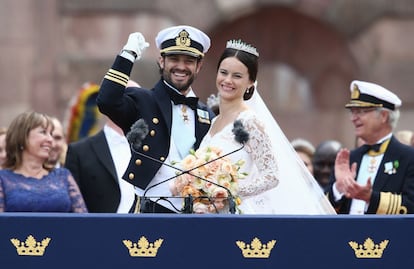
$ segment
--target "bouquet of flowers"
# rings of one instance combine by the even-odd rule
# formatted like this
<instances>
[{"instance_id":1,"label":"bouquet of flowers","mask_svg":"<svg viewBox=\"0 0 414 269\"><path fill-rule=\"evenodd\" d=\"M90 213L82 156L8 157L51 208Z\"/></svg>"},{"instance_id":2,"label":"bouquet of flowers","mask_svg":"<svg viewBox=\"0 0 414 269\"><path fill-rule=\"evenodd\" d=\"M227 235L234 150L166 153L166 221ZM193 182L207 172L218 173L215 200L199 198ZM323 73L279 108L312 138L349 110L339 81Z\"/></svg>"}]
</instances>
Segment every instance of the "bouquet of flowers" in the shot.
<instances>
[{"instance_id":1,"label":"bouquet of flowers","mask_svg":"<svg viewBox=\"0 0 414 269\"><path fill-rule=\"evenodd\" d=\"M240 160L234 163L227 157L222 157L222 150L216 147L211 147L200 148L196 151L192 150L188 156L187 156L178 164L183 171L190 171L188 172L179 172L177 178L172 182L171 191L174 195L185 197L190 195L194 198L193 209L194 213L216 213L225 208L228 202L229 194L228 189L235 200L236 206L241 203L238 193L238 180L244 178L246 174L240 172L240 168L244 165L244 161Z\"/></svg>"}]
</instances>

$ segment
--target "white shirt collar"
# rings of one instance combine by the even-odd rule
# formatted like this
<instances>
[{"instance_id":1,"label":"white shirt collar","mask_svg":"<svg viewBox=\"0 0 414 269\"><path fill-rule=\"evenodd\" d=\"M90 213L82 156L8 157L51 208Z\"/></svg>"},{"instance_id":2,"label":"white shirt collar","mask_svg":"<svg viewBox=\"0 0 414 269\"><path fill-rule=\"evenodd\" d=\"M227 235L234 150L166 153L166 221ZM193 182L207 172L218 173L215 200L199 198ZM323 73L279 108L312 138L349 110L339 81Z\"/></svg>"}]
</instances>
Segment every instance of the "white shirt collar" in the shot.
<instances>
[{"instance_id":1,"label":"white shirt collar","mask_svg":"<svg viewBox=\"0 0 414 269\"><path fill-rule=\"evenodd\" d=\"M174 87L164 80L162 81L170 88L179 94L181 94L181 95L183 94ZM188 97L196 97L195 93L194 92L190 86L190 90L187 94L187 95L184 96Z\"/></svg>"},{"instance_id":2,"label":"white shirt collar","mask_svg":"<svg viewBox=\"0 0 414 269\"><path fill-rule=\"evenodd\" d=\"M121 135L109 126L107 125L105 125L103 129L104 132L108 142L109 141L110 141L114 143L128 143L127 138L123 135Z\"/></svg>"},{"instance_id":3,"label":"white shirt collar","mask_svg":"<svg viewBox=\"0 0 414 269\"><path fill-rule=\"evenodd\" d=\"M378 140L376 144L378 144L382 143L387 140L391 138L392 134L393 133L389 133L389 134L385 136L379 140Z\"/></svg>"}]
</instances>

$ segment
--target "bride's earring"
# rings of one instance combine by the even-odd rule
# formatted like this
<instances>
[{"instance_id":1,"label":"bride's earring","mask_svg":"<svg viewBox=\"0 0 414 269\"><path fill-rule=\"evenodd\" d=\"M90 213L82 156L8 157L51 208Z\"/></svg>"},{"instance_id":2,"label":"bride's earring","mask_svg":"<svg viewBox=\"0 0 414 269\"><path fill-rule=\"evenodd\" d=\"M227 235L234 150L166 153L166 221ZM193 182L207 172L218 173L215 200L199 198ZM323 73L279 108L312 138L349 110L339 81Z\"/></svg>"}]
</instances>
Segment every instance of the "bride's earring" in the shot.
<instances>
[{"instance_id":1,"label":"bride's earring","mask_svg":"<svg viewBox=\"0 0 414 269\"><path fill-rule=\"evenodd\" d=\"M247 94L249 94L249 89L251 88L246 88L248 89L244 92Z\"/></svg>"}]
</instances>

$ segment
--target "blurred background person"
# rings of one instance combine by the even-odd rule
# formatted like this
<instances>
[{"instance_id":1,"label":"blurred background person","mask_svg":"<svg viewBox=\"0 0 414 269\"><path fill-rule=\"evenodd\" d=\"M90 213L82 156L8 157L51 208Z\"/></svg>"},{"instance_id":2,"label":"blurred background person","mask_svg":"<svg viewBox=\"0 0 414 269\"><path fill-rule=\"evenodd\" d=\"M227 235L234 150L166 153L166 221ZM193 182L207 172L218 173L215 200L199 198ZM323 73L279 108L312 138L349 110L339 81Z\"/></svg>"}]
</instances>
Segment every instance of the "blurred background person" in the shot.
<instances>
[{"instance_id":1,"label":"blurred background person","mask_svg":"<svg viewBox=\"0 0 414 269\"><path fill-rule=\"evenodd\" d=\"M402 143L407 145L411 145L412 138L413 136L413 132L409 130L401 130L395 133L395 137Z\"/></svg>"},{"instance_id":2,"label":"blurred background person","mask_svg":"<svg viewBox=\"0 0 414 269\"><path fill-rule=\"evenodd\" d=\"M5 169L0 170L0 212L6 211L11 212L75 212L82 213L87 211L83 198L75 181L68 169L62 168L49 168L45 164L49 158L50 152L54 145L54 141L52 136L53 124L51 120L47 115L35 112L26 112L19 115L13 120L8 128L6 139L6 147L7 155L5 165Z\"/></svg>"},{"instance_id":3,"label":"blurred background person","mask_svg":"<svg viewBox=\"0 0 414 269\"><path fill-rule=\"evenodd\" d=\"M135 198L134 186L121 178L128 165L131 155L129 144L121 129L106 116L106 123L102 130L95 135L69 144L66 158L65 167L69 169L72 173L79 186L89 212L104 213L128 213L132 206Z\"/></svg>"},{"instance_id":4,"label":"blurred background person","mask_svg":"<svg viewBox=\"0 0 414 269\"><path fill-rule=\"evenodd\" d=\"M69 169L72 173L79 186L89 212L104 213L128 213L133 204L135 196L134 186L121 178L128 165L131 155L129 144L120 127L119 127L108 118L106 123L102 130L95 135L69 144L66 158L65 167Z\"/></svg>"},{"instance_id":5,"label":"blurred background person","mask_svg":"<svg viewBox=\"0 0 414 269\"><path fill-rule=\"evenodd\" d=\"M104 126L97 134L69 143L66 155L65 167L69 169L77 182L83 196L89 212L94 213L128 213L132 207L135 199L135 193L133 185L122 179L122 175L126 169L131 157L130 146L121 128L105 116L101 115L98 117L103 120ZM128 80L127 87L140 87L136 81Z\"/></svg>"},{"instance_id":6,"label":"blurred background person","mask_svg":"<svg viewBox=\"0 0 414 269\"><path fill-rule=\"evenodd\" d=\"M54 117L50 117L53 125L52 137L54 140L54 145L51 150L49 158L46 165L52 167L57 167L55 168L62 167L64 164L66 155L67 147L66 138L63 127L61 122L58 118Z\"/></svg>"},{"instance_id":7,"label":"blurred background person","mask_svg":"<svg viewBox=\"0 0 414 269\"><path fill-rule=\"evenodd\" d=\"M293 147L303 161L305 165L308 169L311 174L313 175L314 171L312 162L313 156L315 152L315 148L311 142L302 138L299 138L292 140L291 143Z\"/></svg>"},{"instance_id":8,"label":"blurred background person","mask_svg":"<svg viewBox=\"0 0 414 269\"><path fill-rule=\"evenodd\" d=\"M5 161L6 159L6 138L7 128L3 127L1 127L0 130L0 169L2 169Z\"/></svg>"},{"instance_id":9,"label":"blurred background person","mask_svg":"<svg viewBox=\"0 0 414 269\"><path fill-rule=\"evenodd\" d=\"M414 148L414 134L411 139L411 146L413 146Z\"/></svg>"},{"instance_id":10,"label":"blurred background person","mask_svg":"<svg viewBox=\"0 0 414 269\"><path fill-rule=\"evenodd\" d=\"M218 94L211 94L207 99L206 103L209 108L213 111L216 116L219 115L219 98Z\"/></svg>"},{"instance_id":11,"label":"blurred background person","mask_svg":"<svg viewBox=\"0 0 414 269\"><path fill-rule=\"evenodd\" d=\"M341 148L342 148L342 144L338 141L334 140L326 140L318 144L315 151L312 161L313 165L314 177L324 191L328 185L330 181L330 176L334 168L335 161L336 155Z\"/></svg>"}]
</instances>

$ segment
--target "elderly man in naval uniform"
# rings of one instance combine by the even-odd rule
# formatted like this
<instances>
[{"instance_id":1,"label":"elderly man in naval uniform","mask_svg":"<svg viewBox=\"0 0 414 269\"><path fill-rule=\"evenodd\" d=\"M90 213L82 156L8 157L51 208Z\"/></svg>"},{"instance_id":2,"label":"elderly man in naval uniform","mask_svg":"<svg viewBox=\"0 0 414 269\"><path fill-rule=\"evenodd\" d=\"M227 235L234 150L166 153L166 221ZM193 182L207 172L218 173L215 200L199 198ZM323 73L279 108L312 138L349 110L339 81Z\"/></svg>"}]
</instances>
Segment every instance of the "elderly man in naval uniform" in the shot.
<instances>
[{"instance_id":1,"label":"elderly man in naval uniform","mask_svg":"<svg viewBox=\"0 0 414 269\"><path fill-rule=\"evenodd\" d=\"M336 209L339 214L414 214L414 148L401 143L392 135L400 115L399 107L403 104L398 96L384 87L374 83L362 81L353 81L350 86L351 94L351 100L346 106L350 113L350 118L355 128L355 135L361 138L367 143L351 151L341 148L336 157L334 177L328 193L330 201Z\"/></svg>"}]
</instances>

